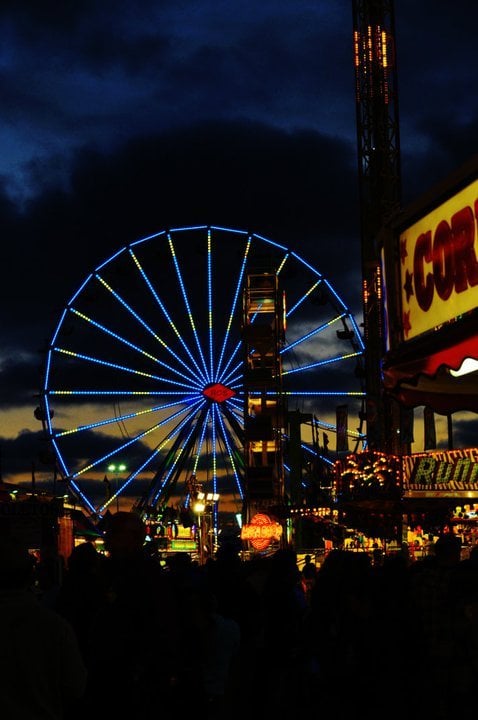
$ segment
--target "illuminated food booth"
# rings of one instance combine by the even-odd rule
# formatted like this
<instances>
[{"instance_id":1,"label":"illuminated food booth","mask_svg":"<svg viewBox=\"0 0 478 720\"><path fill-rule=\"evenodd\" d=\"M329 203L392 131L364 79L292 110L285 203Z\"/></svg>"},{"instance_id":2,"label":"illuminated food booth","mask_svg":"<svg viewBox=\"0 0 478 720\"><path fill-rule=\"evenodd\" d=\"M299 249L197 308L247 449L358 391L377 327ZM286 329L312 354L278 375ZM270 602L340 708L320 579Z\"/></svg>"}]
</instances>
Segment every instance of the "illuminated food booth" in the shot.
<instances>
[{"instance_id":1,"label":"illuminated food booth","mask_svg":"<svg viewBox=\"0 0 478 720\"><path fill-rule=\"evenodd\" d=\"M381 381L385 412L395 419L389 425L392 439L386 453L373 450L349 455L336 462L336 497L342 521L362 534L405 542L417 549L432 545L438 532L451 530L462 538L463 546L477 543L478 472L478 160L477 155L447 180L395 215L382 231L379 240L382 251L384 346L381 350Z\"/></svg>"},{"instance_id":2,"label":"illuminated food booth","mask_svg":"<svg viewBox=\"0 0 478 720\"><path fill-rule=\"evenodd\" d=\"M448 415L461 411L478 412L478 200L478 158L472 162L447 184L435 190L399 216L389 237L391 247L385 248L384 262L387 292L388 346L383 365L384 390L408 407L426 406L438 413Z\"/></svg>"},{"instance_id":3,"label":"illuminated food booth","mask_svg":"<svg viewBox=\"0 0 478 720\"><path fill-rule=\"evenodd\" d=\"M385 235L383 259L386 291L384 310L387 324L387 343L382 364L384 393L404 411L423 415L423 452L404 455L401 459L402 505L412 524L435 519L437 526L450 519L454 524L466 519L469 525L475 523L474 501L478 503L478 439L478 195L478 157L474 157L462 168L398 215ZM441 416L445 430L439 437L435 430L435 415ZM407 440L413 442L413 431Z\"/></svg>"}]
</instances>

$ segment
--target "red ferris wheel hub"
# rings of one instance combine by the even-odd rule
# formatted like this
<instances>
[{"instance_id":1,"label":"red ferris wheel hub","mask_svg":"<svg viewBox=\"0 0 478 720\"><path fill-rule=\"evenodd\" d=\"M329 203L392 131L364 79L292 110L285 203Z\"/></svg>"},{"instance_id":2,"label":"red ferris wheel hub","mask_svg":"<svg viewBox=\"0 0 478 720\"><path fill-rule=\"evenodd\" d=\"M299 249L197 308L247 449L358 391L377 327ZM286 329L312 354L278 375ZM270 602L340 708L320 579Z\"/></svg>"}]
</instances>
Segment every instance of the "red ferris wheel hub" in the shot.
<instances>
[{"instance_id":1,"label":"red ferris wheel hub","mask_svg":"<svg viewBox=\"0 0 478 720\"><path fill-rule=\"evenodd\" d=\"M203 391L203 395L210 400L217 403L221 403L228 400L236 395L235 391L221 383L213 383L206 386Z\"/></svg>"}]
</instances>

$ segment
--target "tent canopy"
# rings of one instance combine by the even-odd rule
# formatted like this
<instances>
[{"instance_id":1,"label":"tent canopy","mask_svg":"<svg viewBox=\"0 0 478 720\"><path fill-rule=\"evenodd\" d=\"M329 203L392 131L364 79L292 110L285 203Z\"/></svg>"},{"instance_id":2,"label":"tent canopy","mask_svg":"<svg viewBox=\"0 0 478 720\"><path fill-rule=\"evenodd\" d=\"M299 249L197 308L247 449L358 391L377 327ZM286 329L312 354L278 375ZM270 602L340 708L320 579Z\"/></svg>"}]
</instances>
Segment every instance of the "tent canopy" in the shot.
<instances>
[{"instance_id":1,"label":"tent canopy","mask_svg":"<svg viewBox=\"0 0 478 720\"><path fill-rule=\"evenodd\" d=\"M456 321L451 328L442 328L420 339L415 343L406 344L398 351L385 357L383 365L383 380L385 389L401 403L409 407L428 406L441 415L466 410L478 413L478 371L456 377L449 371L459 369L465 359L469 358L478 361L478 323L475 312L462 323Z\"/></svg>"}]
</instances>

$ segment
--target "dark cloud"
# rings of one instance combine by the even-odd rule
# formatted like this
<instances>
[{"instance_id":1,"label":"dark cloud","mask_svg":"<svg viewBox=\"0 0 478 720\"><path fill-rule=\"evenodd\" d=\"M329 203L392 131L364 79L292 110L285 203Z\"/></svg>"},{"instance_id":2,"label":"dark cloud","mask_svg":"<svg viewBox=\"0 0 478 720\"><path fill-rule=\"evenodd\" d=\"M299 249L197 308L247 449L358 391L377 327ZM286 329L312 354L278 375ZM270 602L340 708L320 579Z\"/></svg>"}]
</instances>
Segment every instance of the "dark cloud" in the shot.
<instances>
[{"instance_id":1,"label":"dark cloud","mask_svg":"<svg viewBox=\"0 0 478 720\"><path fill-rule=\"evenodd\" d=\"M1 291L10 310L6 318L9 334L27 326L32 328L31 342L37 344L49 333L54 316L89 271L114 251L134 240L166 228L202 224L213 224L254 231L299 250L334 283L358 271L359 243L355 229L357 220L356 185L348 144L309 132L288 133L256 124L210 123L154 137L131 141L114 155L85 150L77 154L68 192L49 188L48 168L45 193L30 203L23 214L12 217L8 229L9 269Z\"/></svg>"},{"instance_id":2,"label":"dark cloud","mask_svg":"<svg viewBox=\"0 0 478 720\"><path fill-rule=\"evenodd\" d=\"M352 4L348 0L286 3L245 1L240 3L189 0L135 3L130 0L46 2L4 0L0 9L2 50L0 142L0 226L2 233L2 322L1 403L4 408L34 406L47 346L64 305L90 270L116 250L134 240L169 227L208 224L251 230L297 250L327 277L358 318L361 314L360 250L352 27ZM475 2L463 0L458 11L445 0L401 0L395 4L403 200L408 203L451 173L477 151L478 103L476 92L475 31L478 14ZM24 432L19 442L36 441L36 433ZM27 454L26 446L8 444Z\"/></svg>"},{"instance_id":3,"label":"dark cloud","mask_svg":"<svg viewBox=\"0 0 478 720\"><path fill-rule=\"evenodd\" d=\"M38 347L38 353L22 354L12 350L11 354L2 353L3 357L0 366L0 377L2 388L2 392L0 396L0 408L17 407L27 406L33 408L38 401L44 370L44 355Z\"/></svg>"},{"instance_id":4,"label":"dark cloud","mask_svg":"<svg viewBox=\"0 0 478 720\"><path fill-rule=\"evenodd\" d=\"M459 448L477 447L478 427L478 420L470 414L466 419L460 420L455 420L453 424L453 442L455 447Z\"/></svg>"},{"instance_id":5,"label":"dark cloud","mask_svg":"<svg viewBox=\"0 0 478 720\"><path fill-rule=\"evenodd\" d=\"M44 434L40 428L36 433L26 429L20 431L16 437L11 439L3 438L1 448L2 476L3 480L7 482L16 475L21 474L27 477L31 476L32 469L36 469L41 473L45 472L49 473L50 469L47 464L43 463L40 458L47 459L45 454L48 449Z\"/></svg>"},{"instance_id":6,"label":"dark cloud","mask_svg":"<svg viewBox=\"0 0 478 720\"><path fill-rule=\"evenodd\" d=\"M446 177L477 151L478 99L474 90L476 83L476 63L473 56L477 15L477 5L470 0L460 3L459 11L444 0L437 2L426 0L418 5L410 0L395 3L400 121L404 202L408 202Z\"/></svg>"}]
</instances>

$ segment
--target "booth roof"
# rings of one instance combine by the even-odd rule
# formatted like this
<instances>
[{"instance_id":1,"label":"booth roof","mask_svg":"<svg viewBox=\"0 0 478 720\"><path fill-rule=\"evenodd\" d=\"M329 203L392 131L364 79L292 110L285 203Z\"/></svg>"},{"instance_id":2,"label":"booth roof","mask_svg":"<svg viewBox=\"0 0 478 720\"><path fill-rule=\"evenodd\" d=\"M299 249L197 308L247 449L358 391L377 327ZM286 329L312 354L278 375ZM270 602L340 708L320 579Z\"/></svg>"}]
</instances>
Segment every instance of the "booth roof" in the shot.
<instances>
[{"instance_id":1,"label":"booth roof","mask_svg":"<svg viewBox=\"0 0 478 720\"><path fill-rule=\"evenodd\" d=\"M457 370L466 358L478 360L478 335L476 313L462 324L458 322L448 329L442 329L422 339L418 343L407 345L397 353L386 356L383 366L383 380L385 389L397 398L399 402L409 407L428 406L440 415L466 410L478 413L478 371L457 377L451 375L450 370Z\"/></svg>"}]
</instances>

